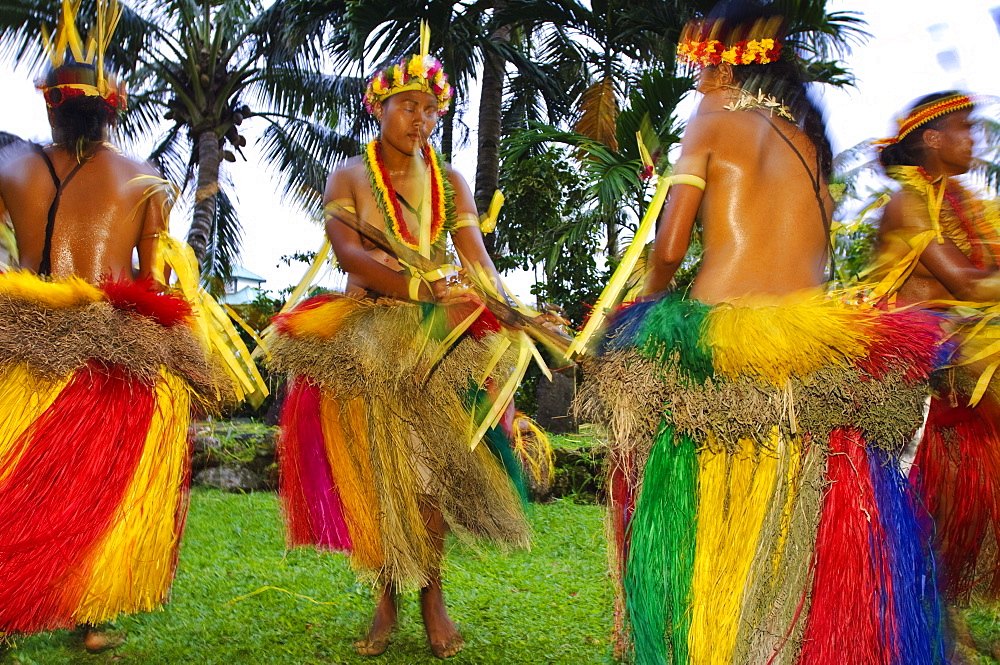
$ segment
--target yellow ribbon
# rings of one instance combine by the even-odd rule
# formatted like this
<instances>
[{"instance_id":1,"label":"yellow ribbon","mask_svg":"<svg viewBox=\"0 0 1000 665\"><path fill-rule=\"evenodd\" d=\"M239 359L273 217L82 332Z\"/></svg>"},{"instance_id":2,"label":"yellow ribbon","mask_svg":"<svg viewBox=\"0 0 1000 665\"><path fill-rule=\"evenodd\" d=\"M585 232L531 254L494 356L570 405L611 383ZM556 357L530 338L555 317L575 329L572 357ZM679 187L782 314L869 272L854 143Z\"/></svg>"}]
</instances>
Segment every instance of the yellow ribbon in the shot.
<instances>
[{"instance_id":1,"label":"yellow ribbon","mask_svg":"<svg viewBox=\"0 0 1000 665\"><path fill-rule=\"evenodd\" d=\"M602 328L604 323L616 305L627 280L640 256L650 233L654 227L671 185L673 181L671 177L660 177L652 200L621 262L599 298L584 329L574 340L566 353L571 357L585 349L596 332Z\"/></svg>"},{"instance_id":2,"label":"yellow ribbon","mask_svg":"<svg viewBox=\"0 0 1000 665\"><path fill-rule=\"evenodd\" d=\"M520 345L519 354L513 371L510 376L496 396L490 410L470 438L470 449L474 450L490 428L497 424L521 381L530 361L530 340L524 331L518 331Z\"/></svg>"},{"instance_id":3,"label":"yellow ribbon","mask_svg":"<svg viewBox=\"0 0 1000 665\"><path fill-rule=\"evenodd\" d=\"M335 259L331 254L332 247L327 237L324 235L323 243L310 265L280 310L279 314L286 313L299 303L315 281L317 276L325 261L330 257L333 265L335 265ZM257 347L253 352L252 357L256 358L263 354L269 355L266 347L274 331L273 325L269 325L263 332Z\"/></svg>"},{"instance_id":4,"label":"yellow ribbon","mask_svg":"<svg viewBox=\"0 0 1000 665\"><path fill-rule=\"evenodd\" d=\"M249 351L236 331L229 317L217 302L201 287L197 259L191 247L166 233L161 233L153 267L153 276L163 283L164 266L169 266L176 276L178 285L191 306L194 314L195 329L208 353L217 355L223 360L223 366L231 381L238 399L245 399L255 406L259 406L268 393L266 383L258 371Z\"/></svg>"}]
</instances>

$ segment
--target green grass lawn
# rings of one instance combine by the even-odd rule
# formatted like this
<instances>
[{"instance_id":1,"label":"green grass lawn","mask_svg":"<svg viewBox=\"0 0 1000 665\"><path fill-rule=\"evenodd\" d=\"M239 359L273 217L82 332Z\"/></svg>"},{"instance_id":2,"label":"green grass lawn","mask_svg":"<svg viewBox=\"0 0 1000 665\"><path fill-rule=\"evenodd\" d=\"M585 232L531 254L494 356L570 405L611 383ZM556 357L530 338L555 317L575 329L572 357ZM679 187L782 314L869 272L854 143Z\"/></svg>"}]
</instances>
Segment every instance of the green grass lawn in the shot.
<instances>
[{"instance_id":1,"label":"green grass lawn","mask_svg":"<svg viewBox=\"0 0 1000 665\"><path fill-rule=\"evenodd\" d=\"M119 663L261 665L272 663L365 663L413 665L440 661L431 657L422 631L416 593L405 594L401 606L401 627L387 654L375 659L355 656L350 643L365 632L373 603L371 589L357 583L344 556L304 550L285 552L276 496L270 494L232 495L210 490L194 491L172 600L162 612L121 618L113 627L127 632L127 642L116 650L90 656L79 645L79 636L66 632L23 638L7 656L7 662L38 665ZM447 598L468 646L448 663L581 664L610 662L611 592L607 577L601 508L560 501L530 508L537 541L531 551L505 554L492 547L471 548L451 543L444 572Z\"/></svg>"}]
</instances>

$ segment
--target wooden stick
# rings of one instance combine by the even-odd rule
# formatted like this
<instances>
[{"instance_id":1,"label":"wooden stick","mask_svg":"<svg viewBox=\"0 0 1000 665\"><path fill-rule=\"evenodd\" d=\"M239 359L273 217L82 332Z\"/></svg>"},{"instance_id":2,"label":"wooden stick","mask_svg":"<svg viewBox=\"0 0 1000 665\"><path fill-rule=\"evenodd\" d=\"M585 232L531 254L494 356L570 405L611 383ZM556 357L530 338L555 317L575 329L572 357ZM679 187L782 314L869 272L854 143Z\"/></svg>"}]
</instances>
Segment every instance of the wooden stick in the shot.
<instances>
[{"instance_id":1,"label":"wooden stick","mask_svg":"<svg viewBox=\"0 0 1000 665\"><path fill-rule=\"evenodd\" d=\"M523 330L540 342L566 356L573 340L568 336L546 327L533 318L515 309L505 302L497 298L478 285L473 284L474 289L487 308L501 321L514 328ZM367 239L380 249L425 272L439 268L433 261L404 245L391 243L384 231L368 223L336 202L332 202L326 208L327 214L331 215Z\"/></svg>"}]
</instances>

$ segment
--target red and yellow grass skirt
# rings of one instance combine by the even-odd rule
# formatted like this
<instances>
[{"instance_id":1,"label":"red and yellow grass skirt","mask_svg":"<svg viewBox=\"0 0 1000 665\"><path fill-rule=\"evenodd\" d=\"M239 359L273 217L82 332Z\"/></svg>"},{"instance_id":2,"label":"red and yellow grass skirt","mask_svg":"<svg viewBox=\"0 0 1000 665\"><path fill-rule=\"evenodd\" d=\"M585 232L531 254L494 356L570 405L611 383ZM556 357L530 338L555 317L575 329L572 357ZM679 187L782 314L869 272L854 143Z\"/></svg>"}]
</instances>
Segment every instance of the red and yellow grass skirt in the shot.
<instances>
[{"instance_id":1,"label":"red and yellow grass skirt","mask_svg":"<svg viewBox=\"0 0 1000 665\"><path fill-rule=\"evenodd\" d=\"M157 294L150 283L106 282L97 287L75 278L46 281L28 273L0 273L0 632L29 633L109 620L119 614L151 610L165 601L172 580L186 511L189 473L189 427L193 400L215 398L217 376L188 326L191 309L179 296Z\"/></svg>"}]
</instances>

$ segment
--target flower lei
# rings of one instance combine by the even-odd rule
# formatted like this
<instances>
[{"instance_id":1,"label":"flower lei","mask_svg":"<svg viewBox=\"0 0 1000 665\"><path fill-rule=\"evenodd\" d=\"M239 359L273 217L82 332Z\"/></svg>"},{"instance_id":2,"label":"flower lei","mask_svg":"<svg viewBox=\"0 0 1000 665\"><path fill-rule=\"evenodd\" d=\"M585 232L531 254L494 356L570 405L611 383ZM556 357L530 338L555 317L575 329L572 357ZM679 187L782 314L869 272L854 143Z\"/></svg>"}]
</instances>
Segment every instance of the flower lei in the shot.
<instances>
[{"instance_id":1,"label":"flower lei","mask_svg":"<svg viewBox=\"0 0 1000 665\"><path fill-rule=\"evenodd\" d=\"M944 186L943 199L946 204L942 206L937 224L942 234L953 242L969 259L974 266L981 270L985 269L985 251L989 249L991 241L984 233L984 227L976 223L977 213L969 208L978 208L976 199L972 198L957 182L950 180ZM934 179L921 167L902 166L893 168L889 175L904 185L916 189L923 199L933 195L931 188L938 181Z\"/></svg>"},{"instance_id":2,"label":"flower lei","mask_svg":"<svg viewBox=\"0 0 1000 665\"><path fill-rule=\"evenodd\" d=\"M762 109L769 112L770 115L777 115L793 123L796 121L789 108L778 100L772 95L765 94L762 90L758 90L758 94L755 96L741 88L736 88L738 94L738 98L730 104L723 107L725 109L731 111L737 111L758 109Z\"/></svg>"},{"instance_id":3,"label":"flower lei","mask_svg":"<svg viewBox=\"0 0 1000 665\"><path fill-rule=\"evenodd\" d=\"M703 40L687 40L679 43L677 49L678 59L702 67L712 65L717 66L724 63L732 65L767 64L774 62L779 58L782 46L774 39L769 38L758 40L742 40L727 48L721 41L713 39Z\"/></svg>"},{"instance_id":4,"label":"flower lei","mask_svg":"<svg viewBox=\"0 0 1000 665\"><path fill-rule=\"evenodd\" d=\"M368 172L374 196L391 232L398 240L411 249L420 251L420 239L412 235L403 221L400 200L393 187L382 156L381 143L376 139L367 144L364 156L364 162ZM442 174L437 154L429 144L425 144L422 150L422 156L430 168L431 188L431 216L430 243L433 247L439 239L448 219L452 216L451 188Z\"/></svg>"},{"instance_id":5,"label":"flower lei","mask_svg":"<svg viewBox=\"0 0 1000 665\"><path fill-rule=\"evenodd\" d=\"M376 73L370 81L364 96L364 106L369 113L374 113L375 104L396 93L408 90L418 90L432 94L437 99L438 115L444 115L447 111L453 96L453 89L448 82L448 75L444 73L442 63L431 55L416 55L402 58L398 63Z\"/></svg>"}]
</instances>

